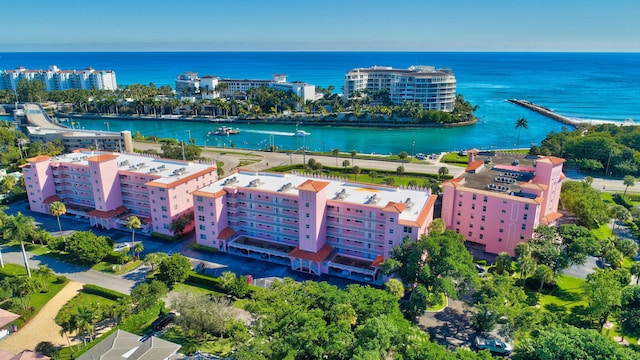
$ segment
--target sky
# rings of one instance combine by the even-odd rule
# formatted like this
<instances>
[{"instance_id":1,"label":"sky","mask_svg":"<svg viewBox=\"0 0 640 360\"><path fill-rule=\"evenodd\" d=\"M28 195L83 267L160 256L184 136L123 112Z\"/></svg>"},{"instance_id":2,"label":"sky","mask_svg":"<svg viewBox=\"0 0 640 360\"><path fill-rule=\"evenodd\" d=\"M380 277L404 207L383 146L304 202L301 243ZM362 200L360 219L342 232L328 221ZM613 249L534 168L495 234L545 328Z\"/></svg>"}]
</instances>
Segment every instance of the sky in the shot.
<instances>
[{"instance_id":1,"label":"sky","mask_svg":"<svg viewBox=\"0 0 640 360\"><path fill-rule=\"evenodd\" d=\"M368 0L103 0L5 0L1 6L3 35L0 39L0 50L9 52L78 51L527 51L592 52L640 52L640 0Z\"/></svg>"}]
</instances>

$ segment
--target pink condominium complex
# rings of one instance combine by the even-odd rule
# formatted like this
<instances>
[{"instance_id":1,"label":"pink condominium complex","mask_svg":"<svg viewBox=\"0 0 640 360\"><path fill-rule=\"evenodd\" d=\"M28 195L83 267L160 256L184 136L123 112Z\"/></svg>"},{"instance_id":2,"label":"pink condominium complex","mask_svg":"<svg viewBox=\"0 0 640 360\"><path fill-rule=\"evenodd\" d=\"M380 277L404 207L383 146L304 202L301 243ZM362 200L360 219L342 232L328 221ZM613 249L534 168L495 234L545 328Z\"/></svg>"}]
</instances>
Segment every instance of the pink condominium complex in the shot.
<instances>
[{"instance_id":1,"label":"pink condominium complex","mask_svg":"<svg viewBox=\"0 0 640 360\"><path fill-rule=\"evenodd\" d=\"M337 179L316 179L292 174L262 173L240 171L193 193L197 243L222 251L290 266L294 270L317 275L330 274L379 284L383 279L377 266L390 255L391 249L401 243L405 238L416 239L427 232L427 228L432 220L435 198L426 190L414 190L378 185L355 183Z\"/></svg>"},{"instance_id":2,"label":"pink condominium complex","mask_svg":"<svg viewBox=\"0 0 640 360\"><path fill-rule=\"evenodd\" d=\"M31 210L42 213L49 213L49 204L55 201L62 201L66 205L67 213L83 218L88 218L91 224L108 229L125 227L127 216L135 215L141 219L143 231L147 233L154 232L167 235L172 235L169 227L172 221L191 211L193 206L191 192L217 181L217 173L215 165L156 158L151 156L83 150L77 150L72 153L55 157L43 156L28 159L29 163L22 167Z\"/></svg>"},{"instance_id":3,"label":"pink condominium complex","mask_svg":"<svg viewBox=\"0 0 640 360\"><path fill-rule=\"evenodd\" d=\"M557 212L562 181L565 177L562 171L564 159L550 156L534 158L487 154L483 156L478 150L468 150L469 162L464 174L459 177L445 183L442 210L442 217L448 229L452 229L466 237L468 247L496 254L504 252L514 255L515 245L531 238L534 230L539 224L554 225L562 215Z\"/></svg>"}]
</instances>

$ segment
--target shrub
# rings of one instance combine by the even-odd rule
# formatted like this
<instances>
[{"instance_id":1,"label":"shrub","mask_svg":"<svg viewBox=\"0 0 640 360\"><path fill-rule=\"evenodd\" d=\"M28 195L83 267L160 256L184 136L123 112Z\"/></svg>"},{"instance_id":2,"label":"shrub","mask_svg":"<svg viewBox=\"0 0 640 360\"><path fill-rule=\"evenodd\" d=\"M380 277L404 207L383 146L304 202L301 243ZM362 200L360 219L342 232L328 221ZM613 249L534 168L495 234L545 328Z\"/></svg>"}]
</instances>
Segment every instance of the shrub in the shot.
<instances>
[{"instance_id":1,"label":"shrub","mask_svg":"<svg viewBox=\"0 0 640 360\"><path fill-rule=\"evenodd\" d=\"M627 210L633 208L633 204L629 199L629 198L624 196L623 194L617 193L612 196L613 200L616 204L624 206Z\"/></svg>"},{"instance_id":2,"label":"shrub","mask_svg":"<svg viewBox=\"0 0 640 360\"><path fill-rule=\"evenodd\" d=\"M114 251L112 251L104 260L107 262L117 264L124 264L128 262L131 258L131 257L127 252L123 251L118 252Z\"/></svg>"},{"instance_id":3,"label":"shrub","mask_svg":"<svg viewBox=\"0 0 640 360\"><path fill-rule=\"evenodd\" d=\"M88 294L92 294L96 295L112 300L116 301L122 298L128 297L128 295L112 290L101 287L96 285L90 284L85 284L82 291Z\"/></svg>"}]
</instances>

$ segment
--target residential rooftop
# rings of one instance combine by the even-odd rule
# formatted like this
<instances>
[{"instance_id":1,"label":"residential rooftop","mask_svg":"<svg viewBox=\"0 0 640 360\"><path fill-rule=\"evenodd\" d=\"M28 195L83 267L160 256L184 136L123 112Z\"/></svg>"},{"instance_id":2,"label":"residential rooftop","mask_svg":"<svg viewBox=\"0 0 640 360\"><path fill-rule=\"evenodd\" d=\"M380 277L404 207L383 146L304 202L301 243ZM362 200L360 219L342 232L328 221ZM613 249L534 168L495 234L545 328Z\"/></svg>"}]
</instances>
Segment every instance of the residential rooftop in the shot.
<instances>
[{"instance_id":1,"label":"residential rooftop","mask_svg":"<svg viewBox=\"0 0 640 360\"><path fill-rule=\"evenodd\" d=\"M412 189L353 182L337 178L312 178L303 175L262 172L253 172L242 170L197 191L196 194L216 194L227 189L236 188L254 189L265 192L281 193L298 197L300 188L311 191L321 191L326 188L327 199L357 205L364 205L387 210L389 206L393 206L395 211L400 212L400 220L411 221L417 221L421 211L429 199L430 191L426 190Z\"/></svg>"}]
</instances>

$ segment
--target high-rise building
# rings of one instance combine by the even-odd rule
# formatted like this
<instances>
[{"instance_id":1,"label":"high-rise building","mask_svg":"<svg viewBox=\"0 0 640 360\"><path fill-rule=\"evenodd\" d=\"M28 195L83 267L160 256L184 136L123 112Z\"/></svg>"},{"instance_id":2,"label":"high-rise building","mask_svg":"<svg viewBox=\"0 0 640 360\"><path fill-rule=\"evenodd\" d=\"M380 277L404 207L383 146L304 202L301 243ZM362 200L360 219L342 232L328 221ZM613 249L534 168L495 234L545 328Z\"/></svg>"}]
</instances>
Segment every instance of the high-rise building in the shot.
<instances>
[{"instance_id":1,"label":"high-rise building","mask_svg":"<svg viewBox=\"0 0 640 360\"><path fill-rule=\"evenodd\" d=\"M58 90L81 89L117 90L116 76L114 70L96 70L90 67L83 70L60 70L54 64L46 70L29 70L21 67L11 70L0 70L0 90L10 90L16 92L17 84L20 80L41 80L45 85L46 91Z\"/></svg>"},{"instance_id":2,"label":"high-rise building","mask_svg":"<svg viewBox=\"0 0 640 360\"><path fill-rule=\"evenodd\" d=\"M368 68L357 68L349 71L345 76L344 91L344 96L349 99L360 96L370 95L377 91L382 90L388 91L389 99L394 105L400 105L406 101L420 103L424 110L437 110L449 112L453 110L456 94L456 79L450 69L436 69L432 66L412 66L407 69L398 69L390 67L375 66Z\"/></svg>"}]
</instances>

